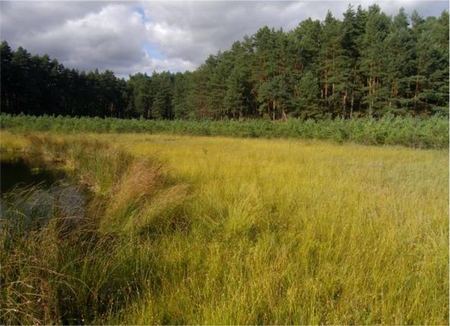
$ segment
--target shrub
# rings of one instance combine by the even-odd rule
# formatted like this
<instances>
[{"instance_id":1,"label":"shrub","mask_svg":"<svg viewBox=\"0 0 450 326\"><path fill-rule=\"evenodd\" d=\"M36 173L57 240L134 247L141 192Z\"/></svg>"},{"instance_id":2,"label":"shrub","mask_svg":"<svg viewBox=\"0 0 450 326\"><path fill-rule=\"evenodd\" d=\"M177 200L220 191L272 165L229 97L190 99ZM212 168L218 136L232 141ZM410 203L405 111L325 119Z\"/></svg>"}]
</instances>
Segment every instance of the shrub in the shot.
<instances>
[{"instance_id":1,"label":"shrub","mask_svg":"<svg viewBox=\"0 0 450 326\"><path fill-rule=\"evenodd\" d=\"M340 143L349 141L369 145L398 145L410 147L433 148L448 148L449 142L449 122L447 118L439 116L423 119L418 118L385 116L377 120L373 118L342 120L329 118L322 120L301 120L291 119L284 123L270 120L218 121L204 120L196 121L175 120L171 121L138 119L124 120L113 118L78 118L46 116L37 117L20 115L16 116L1 114L0 119L0 126L4 129L20 131L51 131L73 133L77 132L116 133L128 132L141 133L163 133L208 136L246 137L257 138L293 138L329 140Z\"/></svg>"}]
</instances>

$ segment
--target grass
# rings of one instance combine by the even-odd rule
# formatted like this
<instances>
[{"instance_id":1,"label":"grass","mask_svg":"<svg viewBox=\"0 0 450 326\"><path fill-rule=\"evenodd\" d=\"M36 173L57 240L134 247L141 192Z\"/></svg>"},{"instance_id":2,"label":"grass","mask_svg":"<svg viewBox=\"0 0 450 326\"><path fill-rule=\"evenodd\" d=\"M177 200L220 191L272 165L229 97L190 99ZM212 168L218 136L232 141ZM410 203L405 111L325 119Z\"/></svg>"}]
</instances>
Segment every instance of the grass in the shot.
<instances>
[{"instance_id":1,"label":"grass","mask_svg":"<svg viewBox=\"0 0 450 326\"><path fill-rule=\"evenodd\" d=\"M0 268L1 289L0 294L0 324L88 324L99 323L108 316L116 312L128 302L138 297L138 293L148 282L146 270L140 268L151 263L151 257L136 257L136 245L150 233L143 228L153 225L148 216L158 214L158 219L165 219L165 223L172 227L181 220L177 217L176 223L170 220L174 210L183 198L185 188L161 176L161 166L155 161L142 158L136 159L124 151L86 137L63 137L43 135L28 135L25 140L20 137L14 142L9 134L2 133L12 144L28 144L23 150L23 156L42 160L45 165L62 168L87 195L84 201L73 194L74 190L66 192L58 184L45 191L39 186L15 189L12 193L2 194L2 206L0 232L2 258ZM165 204L160 194L173 193L178 195L176 206L170 197ZM159 201L157 207L151 206L155 200ZM63 202L72 202L68 208Z\"/></svg>"},{"instance_id":2,"label":"grass","mask_svg":"<svg viewBox=\"0 0 450 326\"><path fill-rule=\"evenodd\" d=\"M126 323L142 323L275 324L279 323L298 324L400 323L417 324L446 324L448 316L448 152L355 146L339 146L316 142L160 136L114 135L105 137L123 145L135 155L156 155L164 159L167 167L176 178L182 178L194 185L194 195L188 206L192 222L190 233L185 237L168 238L158 245L165 247L159 258L167 268L158 277L162 283L160 291L147 291L147 304L138 303L133 310L127 310L119 321Z\"/></svg>"},{"instance_id":3,"label":"grass","mask_svg":"<svg viewBox=\"0 0 450 326\"><path fill-rule=\"evenodd\" d=\"M449 147L449 122L447 117L435 116L426 119L407 117L394 117L386 116L377 120L372 118L342 120L338 119L334 120L328 119L320 121L291 119L284 123L261 119L257 120L195 121L175 120L171 121L138 119L90 118L84 117L76 118L57 116L40 116L40 117L20 115L15 116L3 114L0 117L0 128L18 132L43 131L50 131L68 133L90 132L101 133L149 133L156 134L161 133L177 135L222 136L241 138L282 138L327 140L337 143L345 143L349 142L367 145L399 145L407 147L444 149Z\"/></svg>"},{"instance_id":4,"label":"grass","mask_svg":"<svg viewBox=\"0 0 450 326\"><path fill-rule=\"evenodd\" d=\"M171 135L125 134L84 135L87 142L97 141L106 145L109 154L124 148L123 155L130 158L119 177L93 188L103 199L93 204L100 219L95 232L108 242L103 247L97 244L85 269L96 271L83 283L115 304L98 304L98 314L90 317L89 322L113 324L434 324L448 324L449 281L448 166L448 151L332 144L314 141L241 139ZM91 157L83 163L93 175L83 180L103 180L110 174L98 172L96 160ZM77 143L78 136L57 136L63 144L68 138ZM107 291L108 286L124 294L117 297ZM77 302L82 308L86 300Z\"/></svg>"}]
</instances>

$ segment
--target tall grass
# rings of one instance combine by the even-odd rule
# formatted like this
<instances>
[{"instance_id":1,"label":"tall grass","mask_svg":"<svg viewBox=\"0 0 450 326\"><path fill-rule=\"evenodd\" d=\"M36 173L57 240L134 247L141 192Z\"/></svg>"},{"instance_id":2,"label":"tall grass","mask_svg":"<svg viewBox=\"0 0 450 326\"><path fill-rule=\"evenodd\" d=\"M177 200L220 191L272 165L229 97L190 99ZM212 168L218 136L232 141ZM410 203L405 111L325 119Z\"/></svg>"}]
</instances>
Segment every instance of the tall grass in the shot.
<instances>
[{"instance_id":1,"label":"tall grass","mask_svg":"<svg viewBox=\"0 0 450 326\"><path fill-rule=\"evenodd\" d=\"M0 128L22 132L37 131L53 131L69 133L86 132L105 133L165 133L182 135L243 137L250 138L290 138L328 140L339 143L350 142L368 145L398 145L417 148L449 148L449 127L448 118L435 116L426 119L402 117L392 117L386 116L378 120L372 119L334 120L319 120L321 121L291 119L284 123L266 120L222 121L184 121L180 120L168 121L138 119L124 120L112 118L78 118L46 116L37 117L20 115L16 116L1 114L0 119Z\"/></svg>"},{"instance_id":2,"label":"tall grass","mask_svg":"<svg viewBox=\"0 0 450 326\"><path fill-rule=\"evenodd\" d=\"M153 226L147 214L158 214L157 219L166 219L165 223L174 228L177 221L170 220L174 210L182 201L186 189L161 176L161 167L157 162L149 159L136 159L123 151L91 139L66 140L39 136L30 136L24 155L39 158L46 164L63 169L86 194L85 200L80 200L80 195L72 193L73 198L57 184L46 190L38 186L16 189L2 196L2 210L0 220L1 258L0 324L85 324L100 323L108 316L122 308L126 303L139 296L139 291L148 283L147 272L142 266L152 265L152 256L136 258L136 246L145 239L148 232L143 228ZM177 193L179 201L174 204L171 197L166 203L161 200L161 193ZM158 209L154 208L154 200L158 200Z\"/></svg>"},{"instance_id":3,"label":"tall grass","mask_svg":"<svg viewBox=\"0 0 450 326\"><path fill-rule=\"evenodd\" d=\"M189 233L182 236L165 236L160 238L157 247L150 249L160 267L153 276L158 286L147 290L143 298L113 322L137 324L282 324L448 324L448 151L421 151L405 149L331 145L315 142L244 140L217 138L117 135L104 138L114 139L136 155L158 155L165 160L168 168L175 177L182 178L195 185L193 197L187 208L192 220Z\"/></svg>"},{"instance_id":4,"label":"tall grass","mask_svg":"<svg viewBox=\"0 0 450 326\"><path fill-rule=\"evenodd\" d=\"M2 279L7 275L8 292L2 287L2 299L20 297L1 310L4 323L35 323L168 324L448 324L449 252L448 151L350 145L336 145L313 141L215 138L166 135L95 134L80 142L79 136L55 136L43 139L28 138L50 162L62 162L67 169L71 168L95 198L87 205L90 218L72 232L73 238L58 238L50 223L34 236L19 238L24 245L8 255L7 265L22 264L11 273L2 266ZM100 171L99 159L105 152L103 164L116 160L107 169L115 173L116 177ZM55 299L55 306L46 302L45 307L60 307L44 310L35 294ZM48 270L46 274L26 274L26 272ZM17 313L13 309L24 311L33 318ZM59 248L55 256L48 248ZM70 311L62 317L55 312ZM51 282L32 283L37 279ZM66 302L62 309L56 302ZM96 150L83 150L93 145Z\"/></svg>"}]
</instances>

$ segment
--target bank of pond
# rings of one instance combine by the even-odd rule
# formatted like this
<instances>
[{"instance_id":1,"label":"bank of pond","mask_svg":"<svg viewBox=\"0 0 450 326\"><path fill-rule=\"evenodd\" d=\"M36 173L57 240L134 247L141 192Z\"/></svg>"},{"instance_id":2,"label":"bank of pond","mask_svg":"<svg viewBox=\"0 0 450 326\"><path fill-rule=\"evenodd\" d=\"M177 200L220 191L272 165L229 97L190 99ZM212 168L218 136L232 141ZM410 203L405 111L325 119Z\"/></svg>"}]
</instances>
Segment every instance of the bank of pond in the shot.
<instances>
[{"instance_id":1,"label":"bank of pond","mask_svg":"<svg viewBox=\"0 0 450 326\"><path fill-rule=\"evenodd\" d=\"M72 141L56 141L50 137L32 137L28 146L17 153L2 151L1 156L1 192L0 233L2 257L0 278L2 286L0 292L0 324L87 324L104 323L107 317L119 311L128 302L132 302L145 280L135 275L137 261L133 261L132 255L123 251L132 246L131 235L119 230L119 221L142 208L142 203L135 199L146 196L150 201L151 193L158 187L148 181L149 187L141 187L140 192L131 186L129 198L122 190L131 176L128 171L136 162L130 155L99 142L90 140ZM151 165L140 162L144 170ZM158 178L155 173L150 176L153 181ZM146 171L151 173L157 171L156 167Z\"/></svg>"}]
</instances>

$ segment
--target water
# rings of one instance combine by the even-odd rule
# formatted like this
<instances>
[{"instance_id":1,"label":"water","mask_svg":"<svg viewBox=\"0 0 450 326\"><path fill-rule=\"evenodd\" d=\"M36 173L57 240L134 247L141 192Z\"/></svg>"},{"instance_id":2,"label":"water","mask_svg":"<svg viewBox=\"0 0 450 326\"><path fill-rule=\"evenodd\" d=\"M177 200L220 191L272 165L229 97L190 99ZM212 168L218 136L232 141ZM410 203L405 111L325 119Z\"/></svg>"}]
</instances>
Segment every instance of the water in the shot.
<instances>
[{"instance_id":1,"label":"water","mask_svg":"<svg viewBox=\"0 0 450 326\"><path fill-rule=\"evenodd\" d=\"M7 257L5 281L11 289L11 284L17 283L26 284L28 279L40 279L44 275L57 274L48 280L57 280L43 286L38 284L36 288L29 288L27 294L12 291L12 300L20 299L9 306L20 308L22 298L39 298L41 293L52 291L64 293L54 307L62 307L63 311L69 311L67 317L64 312L61 316L63 324L80 324L85 322L76 301L79 294L83 296L84 290L77 291L74 285L79 285L81 281L71 277L71 270L76 270L81 261L87 264L92 263L84 256L94 238L92 234L84 232L75 233L90 222L87 217L86 208L88 196L78 187L61 171L43 168L38 162L31 162L20 157L9 157L1 156L1 164L0 229L0 245L3 253ZM43 263L35 262L40 256L36 255L39 251L34 248L43 244L47 247L47 240L55 243L57 250L48 257L42 257ZM70 245L80 238L78 245L81 249L74 250L76 257L72 253ZM26 275L17 275L16 270L28 269ZM20 262L16 262L10 257L20 257ZM75 259L72 263L65 255ZM87 245L80 239L88 239ZM64 273L68 267L68 274ZM42 309L36 310L39 314ZM64 282L60 281L62 275Z\"/></svg>"},{"instance_id":2,"label":"water","mask_svg":"<svg viewBox=\"0 0 450 326\"><path fill-rule=\"evenodd\" d=\"M11 190L15 187L26 186L31 186L41 184L42 186L47 188L65 176L62 172L60 172L47 170L37 164L31 165L22 158L17 156L6 156L2 154L2 157L0 163L0 176L1 192L2 194Z\"/></svg>"},{"instance_id":3,"label":"water","mask_svg":"<svg viewBox=\"0 0 450 326\"><path fill-rule=\"evenodd\" d=\"M51 217L62 217L66 219L76 220L85 216L86 195L78 188L71 184L71 183L62 171L50 170L44 168L36 162L34 164L20 157L4 157L3 154L0 167L1 177L0 222L8 220L18 222L20 221L20 226L25 232L35 228L37 221L39 228L46 224ZM34 226L28 228L28 224Z\"/></svg>"}]
</instances>

